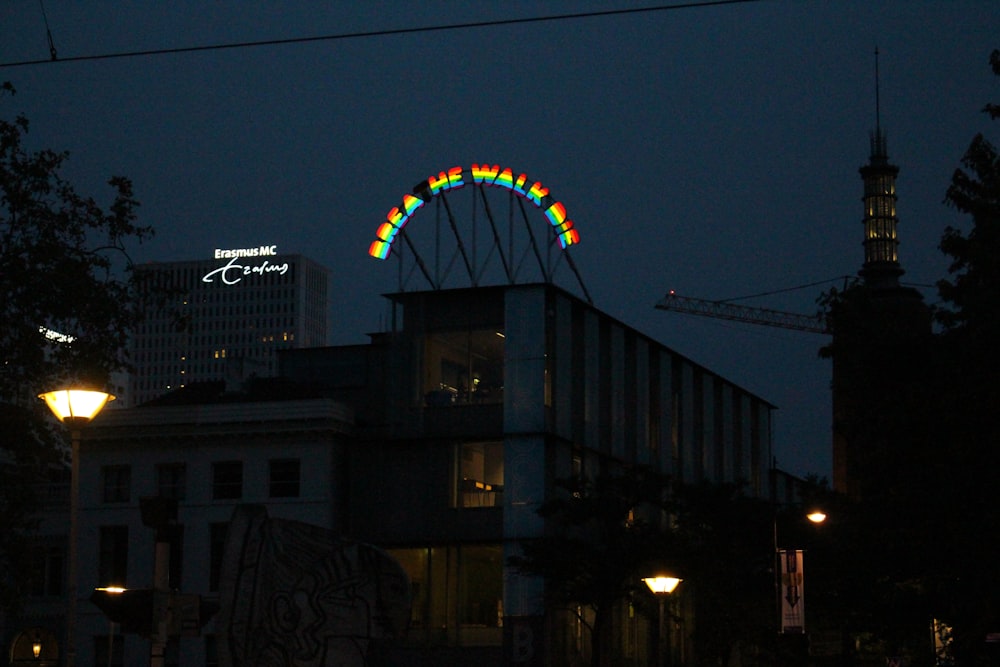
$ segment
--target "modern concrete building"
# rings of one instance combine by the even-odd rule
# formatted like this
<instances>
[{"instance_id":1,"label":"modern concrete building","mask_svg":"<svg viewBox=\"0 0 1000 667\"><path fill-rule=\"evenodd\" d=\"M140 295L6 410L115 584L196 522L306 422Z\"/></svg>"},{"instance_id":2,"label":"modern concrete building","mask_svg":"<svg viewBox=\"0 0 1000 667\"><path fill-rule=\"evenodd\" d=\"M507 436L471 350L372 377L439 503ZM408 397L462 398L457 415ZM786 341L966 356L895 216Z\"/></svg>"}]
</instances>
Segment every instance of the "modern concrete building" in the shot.
<instances>
[{"instance_id":1,"label":"modern concrete building","mask_svg":"<svg viewBox=\"0 0 1000 667\"><path fill-rule=\"evenodd\" d=\"M276 350L327 345L329 276L327 269L301 255L278 254L276 245L216 250L205 260L152 263L137 267L137 276L148 283L166 288L167 298L164 303L151 303L145 319L134 334L132 349L133 370L126 403L135 406L195 382L223 380L235 383L252 376L273 376L277 371Z\"/></svg>"},{"instance_id":2,"label":"modern concrete building","mask_svg":"<svg viewBox=\"0 0 1000 667\"><path fill-rule=\"evenodd\" d=\"M233 393L220 381L191 384L158 401L130 409L106 411L85 431L81 448L79 591L116 584L146 590L155 582L157 532L143 523L143 498L168 498L178 505L169 533L169 587L217 604L221 562L229 519L240 504L262 505L271 516L320 526L339 536L375 545L397 558L412 582L412 607L408 637L378 653L385 665L575 665L588 651L579 626L544 608L541 580L523 576L506 562L523 540L542 534L544 522L536 511L553 491L553 481L578 473L593 475L632 464L646 465L688 482L746 480L750 493L766 498L770 491L772 405L550 283L393 293L396 330L373 335L369 344L281 351L279 378L259 378ZM122 635L93 604L81 599L76 626L77 665L139 665L149 660L150 641L134 634ZM167 642L164 665L217 665L220 634L214 619ZM651 623L623 607L616 621L628 640L617 649L625 660L647 660ZM34 599L31 626L62 637L56 597Z\"/></svg>"}]
</instances>

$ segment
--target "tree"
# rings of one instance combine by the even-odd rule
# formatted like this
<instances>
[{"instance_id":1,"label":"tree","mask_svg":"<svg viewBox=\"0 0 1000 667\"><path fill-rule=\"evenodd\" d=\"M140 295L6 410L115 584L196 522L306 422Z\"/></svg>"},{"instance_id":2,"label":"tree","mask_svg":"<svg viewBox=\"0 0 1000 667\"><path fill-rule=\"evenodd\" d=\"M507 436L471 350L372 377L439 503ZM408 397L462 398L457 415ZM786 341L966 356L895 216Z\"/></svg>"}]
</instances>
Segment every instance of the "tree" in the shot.
<instances>
[{"instance_id":1,"label":"tree","mask_svg":"<svg viewBox=\"0 0 1000 667\"><path fill-rule=\"evenodd\" d=\"M978 664L997 659L989 654L985 634L1000 631L1000 579L995 567L995 555L981 537L1000 532L1000 493L994 480L1000 461L1000 428L995 417L1000 397L1000 262L1000 155L994 145L980 132L973 139L953 177L945 201L955 209L972 217L969 232L948 226L943 235L939 248L952 259L949 268L951 279L938 281L939 294L948 307L940 311L943 385L942 420L952 445L947 465L951 475L944 480L952 486L953 507L961 507L963 516L954 518L961 531L953 530L950 550L955 552L949 569L932 580L940 617L952 626L954 655L959 664ZM1000 50L994 50L989 59L994 74L1000 77ZM1000 105L988 104L982 110L994 120L1000 118Z\"/></svg>"},{"instance_id":2,"label":"tree","mask_svg":"<svg viewBox=\"0 0 1000 667\"><path fill-rule=\"evenodd\" d=\"M35 395L67 381L87 382L104 389L112 373L125 367L126 338L141 312L126 246L152 236L151 227L138 225L131 181L122 177L110 178L111 201L105 210L93 198L79 194L60 174L69 153L50 150L31 151L25 144L30 122L22 114L9 121L0 117L0 291L3 295L0 340L0 514L0 604L10 608L21 596L28 579L24 575L25 539L31 528L31 484L66 456L65 433L53 429ZM10 82L0 85L0 101L9 101L16 93Z\"/></svg>"},{"instance_id":3,"label":"tree","mask_svg":"<svg viewBox=\"0 0 1000 667\"><path fill-rule=\"evenodd\" d=\"M696 621L690 637L698 664L719 664L727 660L733 647L741 643L762 644L765 628L773 633L773 580L771 576L771 508L766 502L743 496L739 484L677 486L666 476L641 466L589 478L575 477L556 482L557 493L538 510L546 520L546 535L522 543L523 554L509 563L525 573L543 577L548 608L574 609L581 607L591 610L591 665L609 665L613 657L612 614L625 599L654 619L657 608L640 577L665 564L684 580L682 594L692 599Z\"/></svg>"},{"instance_id":4,"label":"tree","mask_svg":"<svg viewBox=\"0 0 1000 667\"><path fill-rule=\"evenodd\" d=\"M610 646L610 619L614 607L636 587L641 566L655 555L669 558L673 551L668 532L661 530L653 516L664 507L666 482L663 477L645 470L631 469L618 474L601 476L593 480L577 477L556 481L557 494L540 507L539 514L547 520L547 534L543 537L522 543L523 556L511 558L510 563L523 572L543 577L547 606L570 609L581 606L593 611L593 620L590 627L591 647L591 664L595 667L606 663ZM640 505L647 509L641 515L635 514Z\"/></svg>"}]
</instances>

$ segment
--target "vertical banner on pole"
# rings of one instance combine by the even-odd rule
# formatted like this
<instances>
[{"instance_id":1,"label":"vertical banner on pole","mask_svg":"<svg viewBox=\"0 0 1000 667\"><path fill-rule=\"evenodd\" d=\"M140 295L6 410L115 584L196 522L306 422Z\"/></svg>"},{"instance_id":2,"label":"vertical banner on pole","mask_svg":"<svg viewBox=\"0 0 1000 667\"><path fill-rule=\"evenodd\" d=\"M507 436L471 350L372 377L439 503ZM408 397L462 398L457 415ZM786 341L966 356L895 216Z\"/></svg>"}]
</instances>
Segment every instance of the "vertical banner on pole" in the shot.
<instances>
[{"instance_id":1,"label":"vertical banner on pole","mask_svg":"<svg viewBox=\"0 0 1000 667\"><path fill-rule=\"evenodd\" d=\"M781 632L785 634L799 634L804 633L803 552L799 550L783 550L778 551L778 558L780 562L780 576L779 587L781 611Z\"/></svg>"}]
</instances>

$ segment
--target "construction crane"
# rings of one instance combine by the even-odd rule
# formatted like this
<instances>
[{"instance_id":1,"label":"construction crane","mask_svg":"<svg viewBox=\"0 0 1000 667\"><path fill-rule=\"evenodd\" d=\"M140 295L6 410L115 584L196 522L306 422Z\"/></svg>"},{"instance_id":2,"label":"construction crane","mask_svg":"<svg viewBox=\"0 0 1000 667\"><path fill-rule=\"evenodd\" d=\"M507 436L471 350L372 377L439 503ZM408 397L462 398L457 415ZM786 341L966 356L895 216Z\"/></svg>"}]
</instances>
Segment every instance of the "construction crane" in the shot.
<instances>
[{"instance_id":1,"label":"construction crane","mask_svg":"<svg viewBox=\"0 0 1000 667\"><path fill-rule=\"evenodd\" d=\"M723 301L713 301L681 296L671 290L655 307L659 309L761 325L772 326L814 333L829 334L830 330L824 318L819 314L811 316L763 308L745 306Z\"/></svg>"}]
</instances>

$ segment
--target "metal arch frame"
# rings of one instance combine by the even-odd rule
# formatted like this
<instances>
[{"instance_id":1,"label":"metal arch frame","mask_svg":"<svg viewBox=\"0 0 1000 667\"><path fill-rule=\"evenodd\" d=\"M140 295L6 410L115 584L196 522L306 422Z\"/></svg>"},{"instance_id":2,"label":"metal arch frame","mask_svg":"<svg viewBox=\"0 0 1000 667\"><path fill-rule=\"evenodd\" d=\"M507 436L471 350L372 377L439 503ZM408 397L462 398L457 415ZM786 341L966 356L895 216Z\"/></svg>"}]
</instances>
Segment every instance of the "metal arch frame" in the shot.
<instances>
[{"instance_id":1,"label":"metal arch frame","mask_svg":"<svg viewBox=\"0 0 1000 667\"><path fill-rule=\"evenodd\" d=\"M435 195L435 214L433 248L434 256L433 263L430 267L409 233L409 225L399 231L404 246L396 245L396 251L392 254L398 261L398 291L406 292L418 272L433 290L442 290L456 265L460 260L471 287L479 287L495 259L500 265L506 284L514 285L533 257L544 282L553 284L556 272L563 260L573 274L587 302L592 303L590 294L572 257L566 249L561 249L553 259L553 247L558 241L555 229L550 225L544 254L530 221L523 201L512 192L508 193L507 238L505 251L502 225L498 223L486 192L487 184L471 183L461 189L473 188L471 218L471 249L466 247L454 209L448 198L455 193L450 191ZM480 245L478 237L480 209L486 218L490 238L485 248L485 257L479 258ZM442 257L442 243L447 232L442 229L445 221L456 245L447 257ZM517 213L524 228L525 240L516 239ZM407 255L412 255L412 264L407 268Z\"/></svg>"}]
</instances>

